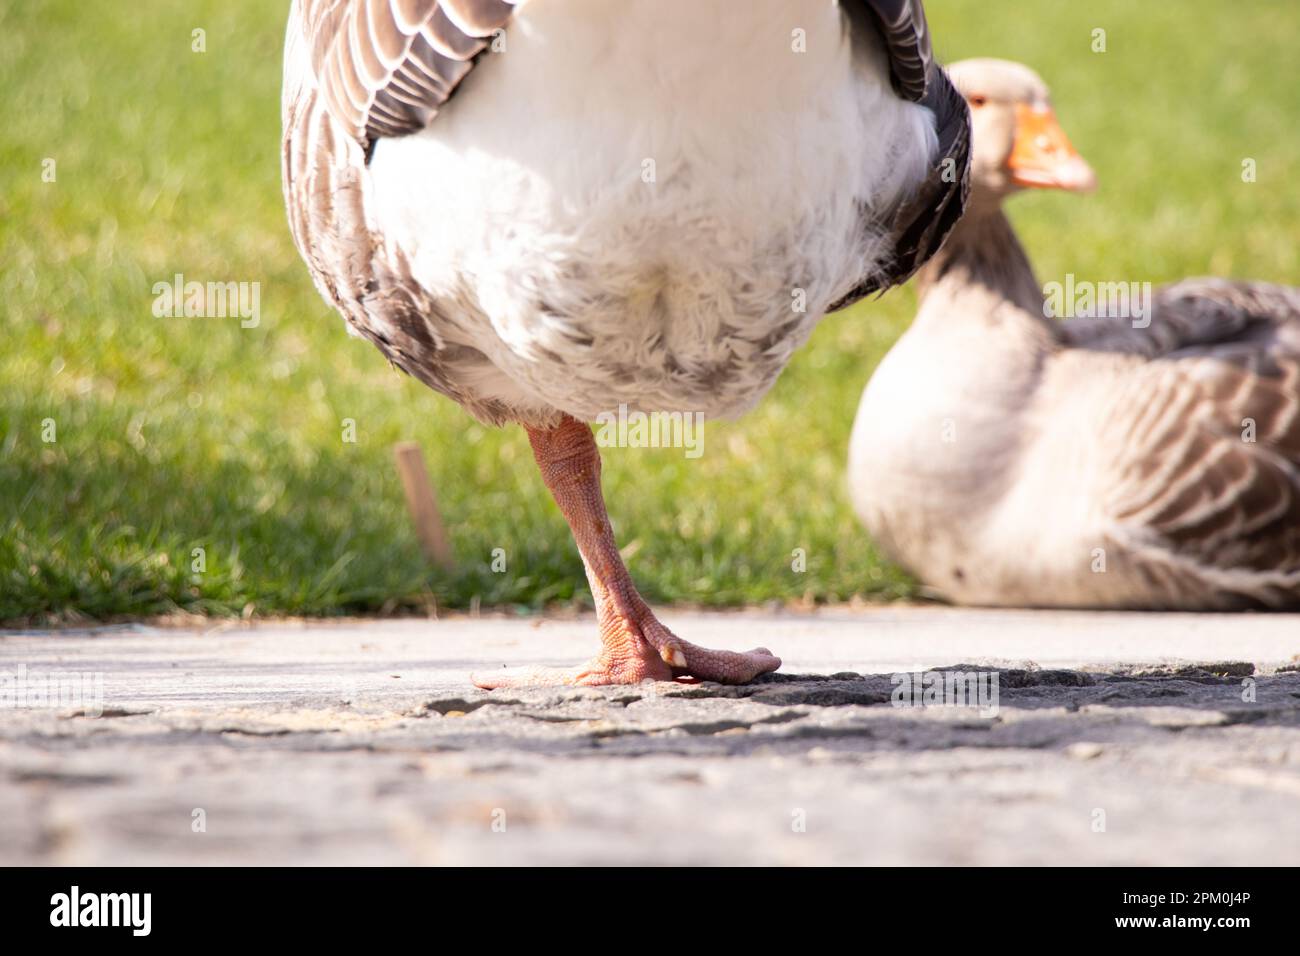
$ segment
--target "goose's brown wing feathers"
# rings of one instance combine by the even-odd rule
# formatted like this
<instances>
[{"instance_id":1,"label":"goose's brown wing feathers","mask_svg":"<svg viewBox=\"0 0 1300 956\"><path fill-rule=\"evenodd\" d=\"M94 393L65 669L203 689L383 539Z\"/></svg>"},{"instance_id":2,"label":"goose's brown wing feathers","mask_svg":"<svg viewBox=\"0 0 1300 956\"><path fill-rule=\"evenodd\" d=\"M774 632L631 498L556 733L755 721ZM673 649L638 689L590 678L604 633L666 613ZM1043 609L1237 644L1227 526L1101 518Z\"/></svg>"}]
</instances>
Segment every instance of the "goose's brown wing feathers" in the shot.
<instances>
[{"instance_id":1,"label":"goose's brown wing feathers","mask_svg":"<svg viewBox=\"0 0 1300 956\"><path fill-rule=\"evenodd\" d=\"M404 135L424 128L448 100L497 31L505 28L517 5L509 0L299 0L302 25L313 69L329 111L356 141L366 144L379 137Z\"/></svg>"},{"instance_id":2,"label":"goose's brown wing feathers","mask_svg":"<svg viewBox=\"0 0 1300 956\"><path fill-rule=\"evenodd\" d=\"M1166 321L1182 329L1183 348L1145 364L1132 380L1130 398L1118 404L1121 413L1108 425L1115 447L1125 449L1103 501L1111 518L1145 544L1152 584L1178 589L1177 579L1195 567L1201 580L1217 580L1226 606L1258 604L1276 606L1300 604L1300 350L1292 346L1300 329L1300 291L1283 287L1212 280L1193 280L1162 290Z\"/></svg>"}]
</instances>

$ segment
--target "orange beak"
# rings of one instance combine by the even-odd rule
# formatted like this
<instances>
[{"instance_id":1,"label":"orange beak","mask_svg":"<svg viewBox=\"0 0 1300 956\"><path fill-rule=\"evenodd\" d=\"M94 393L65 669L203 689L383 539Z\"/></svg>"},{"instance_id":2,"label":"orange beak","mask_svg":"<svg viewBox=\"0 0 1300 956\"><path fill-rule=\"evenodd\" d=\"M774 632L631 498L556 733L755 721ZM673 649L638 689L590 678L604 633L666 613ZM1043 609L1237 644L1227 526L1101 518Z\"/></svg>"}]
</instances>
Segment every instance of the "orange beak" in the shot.
<instances>
[{"instance_id":1,"label":"orange beak","mask_svg":"<svg viewBox=\"0 0 1300 956\"><path fill-rule=\"evenodd\" d=\"M1024 187L1064 189L1068 191L1089 192L1097 186L1097 178L1090 166L1074 149L1052 110L1046 107L1037 108L1022 103L1016 105L1016 132L1012 150L1007 162L1013 182Z\"/></svg>"}]
</instances>

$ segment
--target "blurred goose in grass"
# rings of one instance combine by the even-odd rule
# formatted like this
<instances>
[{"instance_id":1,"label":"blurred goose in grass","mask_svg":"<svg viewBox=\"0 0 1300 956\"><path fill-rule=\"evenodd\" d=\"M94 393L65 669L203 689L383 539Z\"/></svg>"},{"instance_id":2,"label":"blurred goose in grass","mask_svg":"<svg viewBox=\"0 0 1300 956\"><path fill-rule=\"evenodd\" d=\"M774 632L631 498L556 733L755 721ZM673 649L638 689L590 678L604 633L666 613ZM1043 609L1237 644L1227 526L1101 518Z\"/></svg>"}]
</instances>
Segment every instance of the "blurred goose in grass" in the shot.
<instances>
[{"instance_id":1,"label":"blurred goose in grass","mask_svg":"<svg viewBox=\"0 0 1300 956\"><path fill-rule=\"evenodd\" d=\"M1000 206L1020 188L1091 189L1096 180L1057 124L1044 83L1022 64L974 59L951 66L949 73L972 107L972 186L968 211L943 249L919 274L920 308L914 323L883 361L864 393L851 439L849 478L855 509L882 548L933 588L955 601L971 604L1179 609L1300 606L1300 290L1262 283L1195 278L1155 290L1149 317L1045 319L1045 293Z\"/></svg>"},{"instance_id":2,"label":"blurred goose in grass","mask_svg":"<svg viewBox=\"0 0 1300 956\"><path fill-rule=\"evenodd\" d=\"M685 642L660 623L636 590L618 552L602 498L599 454L588 421L620 409L734 416L756 404L822 315L903 281L937 248L961 212L967 188L969 117L965 103L934 62L920 0L746 0L739 15L733 0L294 0L288 25L283 100L283 179L293 237L322 295L393 363L487 422L524 426L542 475L575 537L596 604L601 650L578 669L532 668L475 676L481 686L620 683L683 677L741 683L780 666L770 651L717 652Z\"/></svg>"}]
</instances>

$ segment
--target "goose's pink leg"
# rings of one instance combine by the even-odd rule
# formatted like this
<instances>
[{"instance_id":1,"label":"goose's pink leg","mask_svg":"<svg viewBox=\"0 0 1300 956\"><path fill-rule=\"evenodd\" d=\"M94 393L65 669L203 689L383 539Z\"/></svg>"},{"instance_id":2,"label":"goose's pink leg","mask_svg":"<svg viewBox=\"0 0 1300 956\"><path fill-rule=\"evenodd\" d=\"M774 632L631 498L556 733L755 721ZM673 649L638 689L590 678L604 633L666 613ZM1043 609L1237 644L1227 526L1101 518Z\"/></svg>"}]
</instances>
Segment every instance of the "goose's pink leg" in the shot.
<instances>
[{"instance_id":1,"label":"goose's pink leg","mask_svg":"<svg viewBox=\"0 0 1300 956\"><path fill-rule=\"evenodd\" d=\"M637 591L617 549L600 487L601 459L590 427L567 416L555 429L527 429L542 477L568 522L580 552L595 601L602 649L589 663L576 668L520 668L473 674L472 679L480 687L489 688L565 684L599 685L636 683L646 679L667 680L685 676L728 683L745 683L780 666L781 661L763 647L742 653L701 648L677 637L657 620Z\"/></svg>"}]
</instances>

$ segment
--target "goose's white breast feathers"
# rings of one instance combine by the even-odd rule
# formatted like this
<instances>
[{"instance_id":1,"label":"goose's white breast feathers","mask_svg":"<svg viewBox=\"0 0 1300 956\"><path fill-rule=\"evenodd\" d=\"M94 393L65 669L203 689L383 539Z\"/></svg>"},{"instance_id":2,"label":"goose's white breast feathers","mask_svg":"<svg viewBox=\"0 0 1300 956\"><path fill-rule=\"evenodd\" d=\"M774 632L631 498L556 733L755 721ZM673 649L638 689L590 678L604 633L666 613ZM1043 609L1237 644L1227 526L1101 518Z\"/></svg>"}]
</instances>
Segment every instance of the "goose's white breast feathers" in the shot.
<instances>
[{"instance_id":1,"label":"goose's white breast feathers","mask_svg":"<svg viewBox=\"0 0 1300 956\"><path fill-rule=\"evenodd\" d=\"M886 254L883 224L874 234L861 228L863 206L885 210L923 176L935 143L930 112L891 94L883 57L868 65L854 59L835 4L819 1L751 0L742 19L720 3L607 4L592 0L524 6L511 27L506 54L481 64L434 124L414 136L379 141L370 165L371 218L388 242L408 259L412 277L445 307L443 335L488 357L468 371L473 385L534 416L555 408L586 420L618 406L679 409L715 415L742 412L762 395L826 309Z\"/></svg>"}]
</instances>

